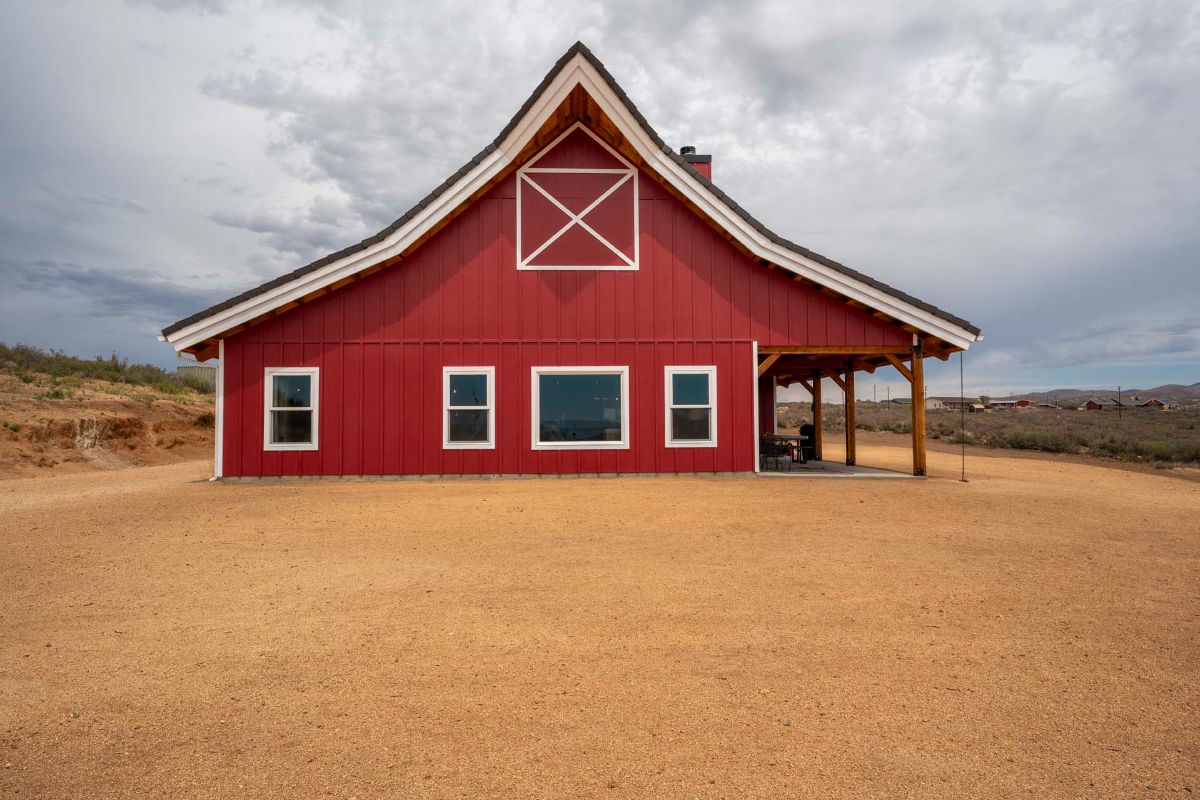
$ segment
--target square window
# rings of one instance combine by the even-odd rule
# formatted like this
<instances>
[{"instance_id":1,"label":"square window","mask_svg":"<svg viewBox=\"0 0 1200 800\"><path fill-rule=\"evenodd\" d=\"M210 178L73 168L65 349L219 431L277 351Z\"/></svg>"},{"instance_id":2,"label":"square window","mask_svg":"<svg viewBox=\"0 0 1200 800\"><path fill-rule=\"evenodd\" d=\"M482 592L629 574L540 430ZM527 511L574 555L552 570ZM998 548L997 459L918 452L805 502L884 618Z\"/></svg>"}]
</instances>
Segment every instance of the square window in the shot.
<instances>
[{"instance_id":1,"label":"square window","mask_svg":"<svg viewBox=\"0 0 1200 800\"><path fill-rule=\"evenodd\" d=\"M451 408L448 412L447 431L447 444L487 443L489 439L489 429L490 411L485 409L460 410Z\"/></svg>"},{"instance_id":2,"label":"square window","mask_svg":"<svg viewBox=\"0 0 1200 800\"><path fill-rule=\"evenodd\" d=\"M450 373L449 378L449 390L448 405L452 407L488 407L488 375L483 373Z\"/></svg>"},{"instance_id":3,"label":"square window","mask_svg":"<svg viewBox=\"0 0 1200 800\"><path fill-rule=\"evenodd\" d=\"M711 440L711 408L671 408L671 437L674 442L705 442Z\"/></svg>"},{"instance_id":4,"label":"square window","mask_svg":"<svg viewBox=\"0 0 1200 800\"><path fill-rule=\"evenodd\" d=\"M264 449L269 451L276 450L316 450L318 427L317 405L318 391L318 368L267 368L264 372Z\"/></svg>"},{"instance_id":5,"label":"square window","mask_svg":"<svg viewBox=\"0 0 1200 800\"><path fill-rule=\"evenodd\" d=\"M708 405L710 401L710 376L706 373L687 373L677 372L672 374L672 405Z\"/></svg>"},{"instance_id":6,"label":"square window","mask_svg":"<svg viewBox=\"0 0 1200 800\"><path fill-rule=\"evenodd\" d=\"M716 366L685 367L668 365L665 369L665 410L666 446L670 448L689 447L716 447Z\"/></svg>"},{"instance_id":7,"label":"square window","mask_svg":"<svg viewBox=\"0 0 1200 800\"><path fill-rule=\"evenodd\" d=\"M494 449L495 422L494 411L494 367L444 367L443 372L443 449Z\"/></svg>"}]
</instances>

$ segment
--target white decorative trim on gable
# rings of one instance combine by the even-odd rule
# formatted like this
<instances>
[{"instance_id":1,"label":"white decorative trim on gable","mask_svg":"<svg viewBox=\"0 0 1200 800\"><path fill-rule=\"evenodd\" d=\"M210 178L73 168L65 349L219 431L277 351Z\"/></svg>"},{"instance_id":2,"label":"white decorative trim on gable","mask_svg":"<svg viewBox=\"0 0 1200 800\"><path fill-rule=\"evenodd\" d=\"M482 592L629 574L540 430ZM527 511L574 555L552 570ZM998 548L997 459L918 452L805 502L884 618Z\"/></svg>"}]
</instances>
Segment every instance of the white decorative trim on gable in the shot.
<instances>
[{"instance_id":1,"label":"white decorative trim on gable","mask_svg":"<svg viewBox=\"0 0 1200 800\"><path fill-rule=\"evenodd\" d=\"M549 82L501 142L475 166L383 240L195 322L163 337L179 351L213 338L273 310L402 253L440 221L512 165L522 149L578 84L585 90L649 167L663 177L675 190L754 255L964 350L981 337L974 332L893 294L776 243L725 204L694 175L663 152L610 85L582 52L576 52Z\"/></svg>"}]
</instances>

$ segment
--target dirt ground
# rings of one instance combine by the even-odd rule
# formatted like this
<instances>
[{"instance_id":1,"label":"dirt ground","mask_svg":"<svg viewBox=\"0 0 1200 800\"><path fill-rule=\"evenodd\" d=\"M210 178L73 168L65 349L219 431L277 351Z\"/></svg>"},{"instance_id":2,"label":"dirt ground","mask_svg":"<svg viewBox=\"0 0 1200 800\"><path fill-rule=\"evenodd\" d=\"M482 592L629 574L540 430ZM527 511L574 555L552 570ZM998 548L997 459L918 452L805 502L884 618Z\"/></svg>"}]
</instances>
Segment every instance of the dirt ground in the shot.
<instances>
[{"instance_id":1,"label":"dirt ground","mask_svg":"<svg viewBox=\"0 0 1200 800\"><path fill-rule=\"evenodd\" d=\"M1190 797L1200 789L1200 483L1175 478L1051 460L974 458L969 483L959 483L955 456L933 451L929 481L702 477L548 480L209 484L206 462L0 482L0 796L72 798L679 797ZM862 463L902 467L907 451L875 444L860 448Z\"/></svg>"}]
</instances>

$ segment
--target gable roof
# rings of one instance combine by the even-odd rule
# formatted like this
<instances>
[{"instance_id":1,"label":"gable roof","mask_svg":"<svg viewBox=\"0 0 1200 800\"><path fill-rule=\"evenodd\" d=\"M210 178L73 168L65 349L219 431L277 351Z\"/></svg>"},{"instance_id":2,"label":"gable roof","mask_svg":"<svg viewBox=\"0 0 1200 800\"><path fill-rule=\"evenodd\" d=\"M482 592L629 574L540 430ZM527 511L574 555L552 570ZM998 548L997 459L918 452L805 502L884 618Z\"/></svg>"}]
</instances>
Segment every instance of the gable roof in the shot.
<instances>
[{"instance_id":1,"label":"gable roof","mask_svg":"<svg viewBox=\"0 0 1200 800\"><path fill-rule=\"evenodd\" d=\"M558 61L493 142L387 228L366 239L165 327L160 337L181 352L397 255L471 196L473 192L508 169L524 145L575 86L582 85L646 162L683 196L755 255L964 350L981 337L979 328L962 319L774 233L693 168L685 157L668 147L597 58L580 42L576 42Z\"/></svg>"}]
</instances>

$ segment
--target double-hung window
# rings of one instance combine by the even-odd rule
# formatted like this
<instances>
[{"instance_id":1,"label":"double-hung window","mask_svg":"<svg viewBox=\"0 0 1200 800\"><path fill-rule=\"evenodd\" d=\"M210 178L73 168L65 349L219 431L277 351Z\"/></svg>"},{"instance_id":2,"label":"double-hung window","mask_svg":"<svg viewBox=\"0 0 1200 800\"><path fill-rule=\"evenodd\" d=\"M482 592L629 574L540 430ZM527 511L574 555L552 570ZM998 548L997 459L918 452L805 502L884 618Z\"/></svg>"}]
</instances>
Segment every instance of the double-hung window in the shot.
<instances>
[{"instance_id":1,"label":"double-hung window","mask_svg":"<svg viewBox=\"0 0 1200 800\"><path fill-rule=\"evenodd\" d=\"M316 450L318 446L318 368L266 368L264 377L265 393L264 450Z\"/></svg>"},{"instance_id":2,"label":"double-hung window","mask_svg":"<svg viewBox=\"0 0 1200 800\"><path fill-rule=\"evenodd\" d=\"M443 372L443 448L448 449L493 449L495 445L495 419L494 410L495 394L494 367L444 367Z\"/></svg>"},{"instance_id":3,"label":"double-hung window","mask_svg":"<svg viewBox=\"0 0 1200 800\"><path fill-rule=\"evenodd\" d=\"M628 367L532 367L531 413L532 448L536 450L571 449L629 449L629 430Z\"/></svg>"},{"instance_id":4,"label":"double-hung window","mask_svg":"<svg viewBox=\"0 0 1200 800\"><path fill-rule=\"evenodd\" d=\"M716 366L667 366L665 370L665 423L667 447L717 447L717 441Z\"/></svg>"}]
</instances>

